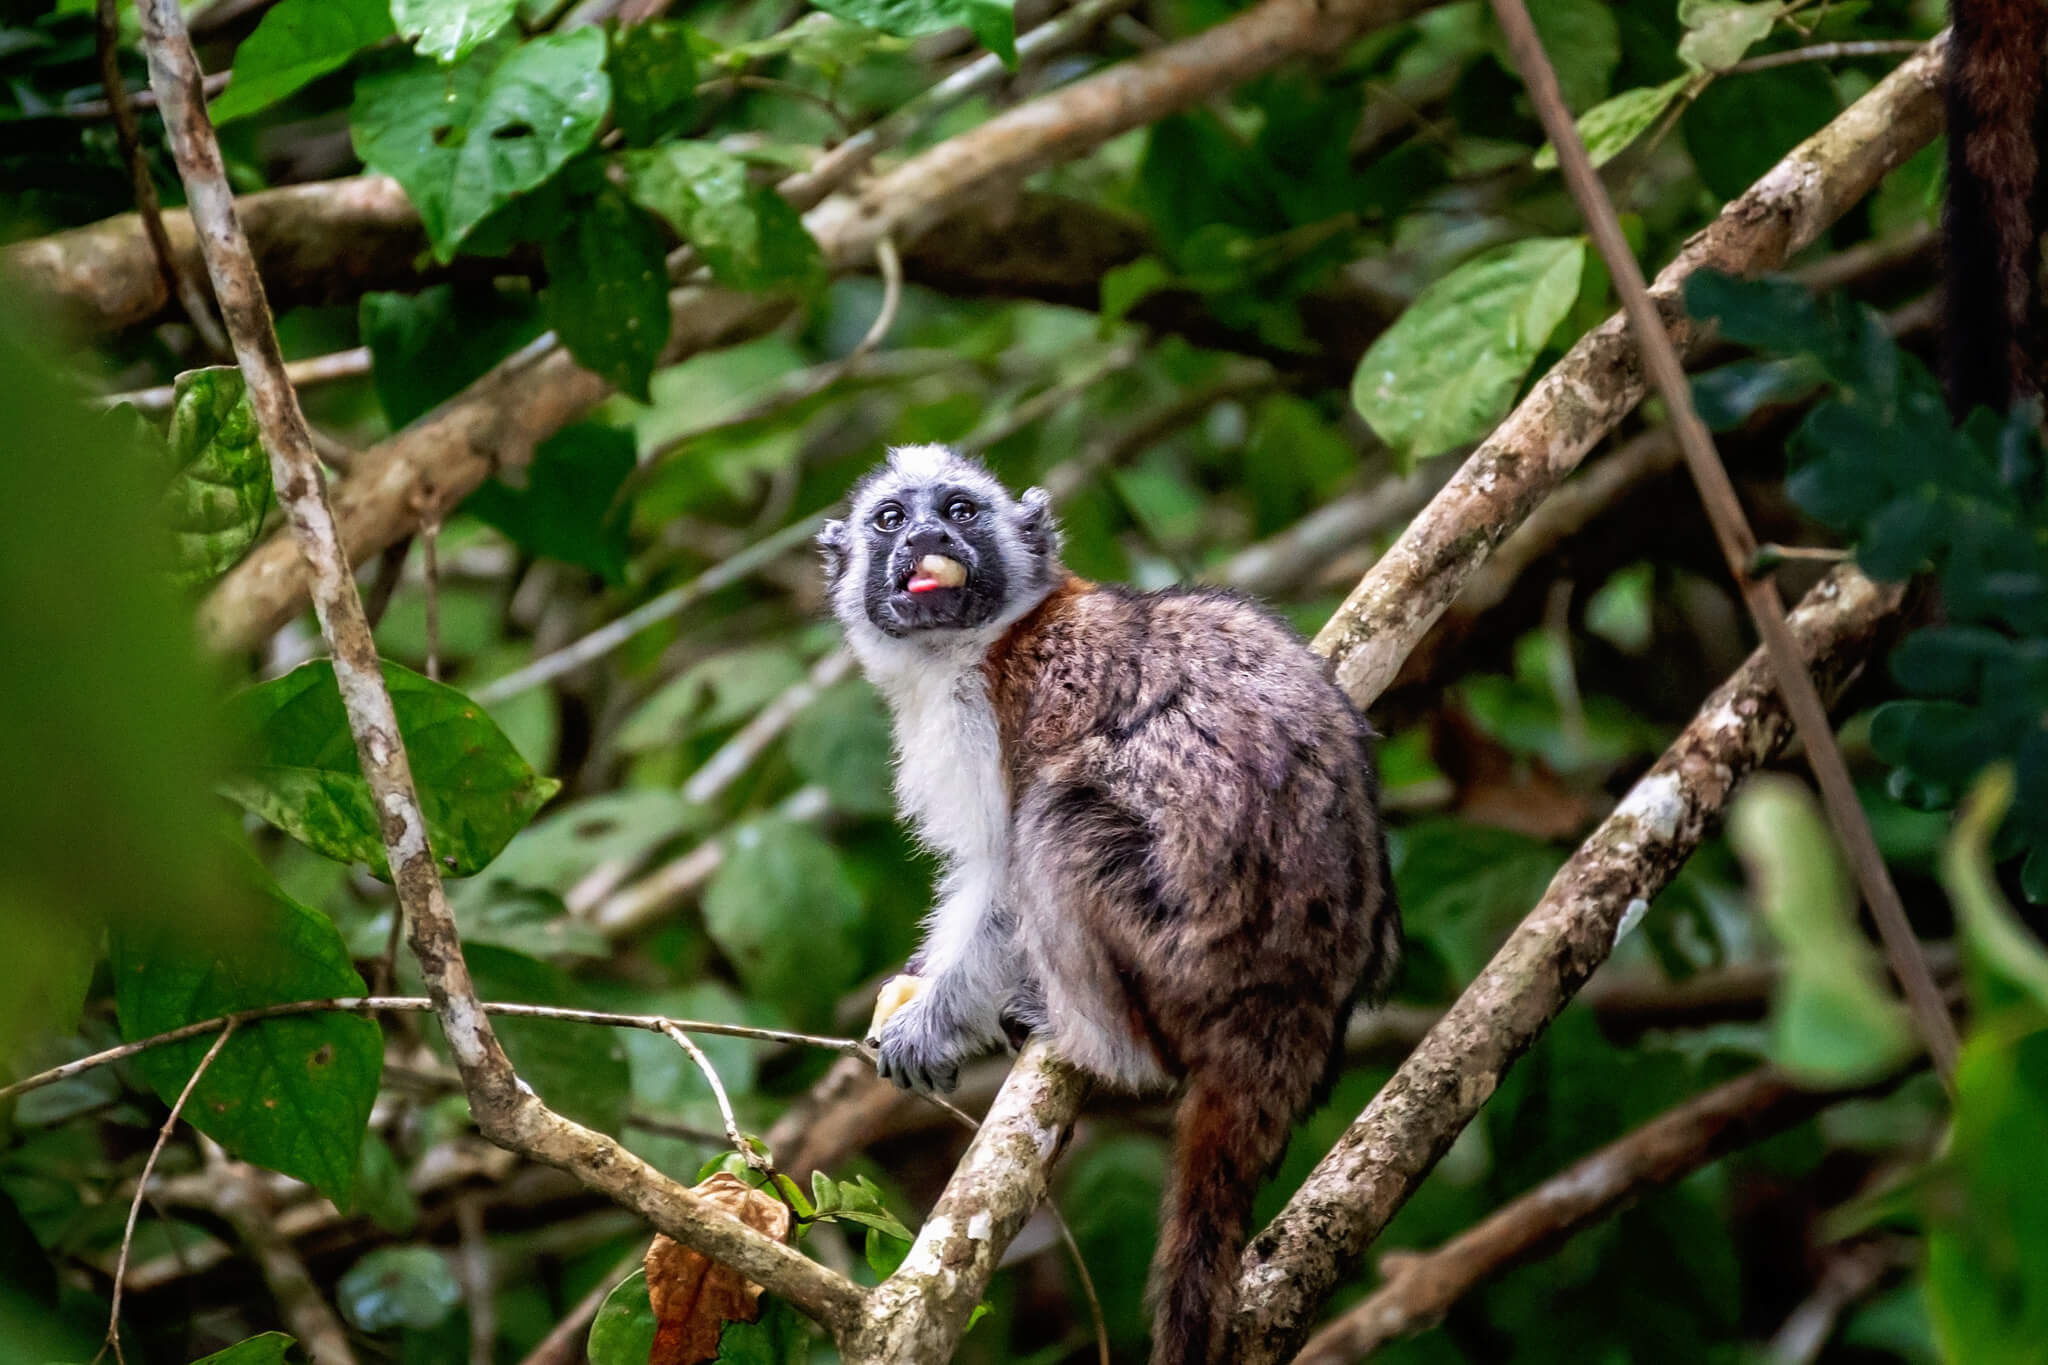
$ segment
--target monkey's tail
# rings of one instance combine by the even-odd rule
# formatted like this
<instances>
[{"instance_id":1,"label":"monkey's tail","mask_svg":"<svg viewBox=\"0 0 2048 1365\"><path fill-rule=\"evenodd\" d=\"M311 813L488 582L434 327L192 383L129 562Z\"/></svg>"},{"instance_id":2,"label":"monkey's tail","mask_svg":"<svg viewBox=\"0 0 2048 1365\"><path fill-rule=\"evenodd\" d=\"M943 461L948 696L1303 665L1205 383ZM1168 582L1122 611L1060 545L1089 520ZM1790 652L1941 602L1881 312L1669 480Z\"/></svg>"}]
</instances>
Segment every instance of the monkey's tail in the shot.
<instances>
[{"instance_id":1,"label":"monkey's tail","mask_svg":"<svg viewBox=\"0 0 2048 1365\"><path fill-rule=\"evenodd\" d=\"M1958 419L1978 405L2004 412L2015 400L2040 393L2042 321L2037 280L2039 261L2038 231L2044 201L2039 136L2043 106L2044 50L2048 50L2048 8L2038 0L1951 0L1952 29L1945 74L1948 121L1948 190L1944 216L1945 338L1947 381L1951 406Z\"/></svg>"},{"instance_id":2,"label":"monkey's tail","mask_svg":"<svg viewBox=\"0 0 2048 1365\"><path fill-rule=\"evenodd\" d=\"M1151 1365L1210 1365L1219 1323L1234 1301L1235 1284L1257 1184L1285 1149L1292 1115L1269 1088L1250 1083L1227 1084L1214 1076L1194 1079L1177 1113L1173 1161L1164 1202L1161 1238L1153 1269L1154 1322Z\"/></svg>"}]
</instances>

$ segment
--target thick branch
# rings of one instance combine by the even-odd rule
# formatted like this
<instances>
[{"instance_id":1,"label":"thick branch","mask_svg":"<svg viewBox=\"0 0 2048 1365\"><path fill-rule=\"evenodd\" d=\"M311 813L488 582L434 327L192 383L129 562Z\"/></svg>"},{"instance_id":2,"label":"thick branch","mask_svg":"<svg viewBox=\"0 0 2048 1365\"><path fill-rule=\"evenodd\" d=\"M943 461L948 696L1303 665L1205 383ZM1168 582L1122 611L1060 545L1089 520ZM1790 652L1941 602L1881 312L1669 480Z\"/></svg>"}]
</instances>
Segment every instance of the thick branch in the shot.
<instances>
[{"instance_id":1,"label":"thick branch","mask_svg":"<svg viewBox=\"0 0 2048 1365\"><path fill-rule=\"evenodd\" d=\"M1532 1044L1676 872L1720 814L1739 782L1783 743L1790 731L1768 664L1759 652L1708 699L1690 725L1556 875L1546 894L1247 1251L1235 1328L1242 1362L1280 1362L1299 1342L1315 1309L1495 1089L1506 1070ZM1843 567L1819 584L1792 614L1789 625L1819 684L1832 695L1854 675L1901 593Z\"/></svg>"},{"instance_id":2,"label":"thick branch","mask_svg":"<svg viewBox=\"0 0 2048 1365\"><path fill-rule=\"evenodd\" d=\"M1774 1069L1763 1068L1688 1100L1554 1176L1431 1252L1404 1257L1377 1291L1318 1332L1295 1359L1295 1365L1349 1365L1391 1341L1433 1326L1455 1302L1492 1276L1551 1249L1570 1236L1644 1193L1669 1185L1729 1153L1763 1141L1794 1126L1835 1102L1891 1087L1896 1078L1878 1086L1836 1091L1802 1089Z\"/></svg>"},{"instance_id":3,"label":"thick branch","mask_svg":"<svg viewBox=\"0 0 2048 1365\"><path fill-rule=\"evenodd\" d=\"M1374 699L1392 681L1406 656L1488 555L1645 395L1644 373L1624 316L1618 313L1580 339L1467 461L1442 492L1368 573L1317 637L1317 648L1337 661L1337 678L1361 705ZM1798 146L1690 241L1658 276L1651 293L1674 341L1685 352L1697 346L1703 331L1686 317L1680 293L1684 280L1703 267L1752 276L1782 265L1934 135L1941 121L1938 81L1945 41L1937 40L1900 67L1814 136Z\"/></svg>"}]
</instances>

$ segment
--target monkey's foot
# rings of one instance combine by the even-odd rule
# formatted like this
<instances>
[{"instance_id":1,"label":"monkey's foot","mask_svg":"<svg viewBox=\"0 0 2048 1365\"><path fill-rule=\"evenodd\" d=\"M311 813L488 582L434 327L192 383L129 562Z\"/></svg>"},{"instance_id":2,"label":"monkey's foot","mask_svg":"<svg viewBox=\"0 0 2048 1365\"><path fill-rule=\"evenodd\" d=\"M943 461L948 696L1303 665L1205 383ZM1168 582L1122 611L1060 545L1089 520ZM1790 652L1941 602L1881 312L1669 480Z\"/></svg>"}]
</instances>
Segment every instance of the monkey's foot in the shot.
<instances>
[{"instance_id":1,"label":"monkey's foot","mask_svg":"<svg viewBox=\"0 0 2048 1365\"><path fill-rule=\"evenodd\" d=\"M880 988L866 1037L869 1046L878 1046L888 1019L898 1011L916 999L924 991L926 983L923 978L909 974L899 974L886 981Z\"/></svg>"},{"instance_id":2,"label":"monkey's foot","mask_svg":"<svg viewBox=\"0 0 2048 1365\"><path fill-rule=\"evenodd\" d=\"M926 994L895 1010L880 1033L876 1065L878 1075L902 1088L924 1093L949 1092L956 1087L961 1066L987 1047L987 1041L944 1011L933 1008L935 996Z\"/></svg>"}]
</instances>

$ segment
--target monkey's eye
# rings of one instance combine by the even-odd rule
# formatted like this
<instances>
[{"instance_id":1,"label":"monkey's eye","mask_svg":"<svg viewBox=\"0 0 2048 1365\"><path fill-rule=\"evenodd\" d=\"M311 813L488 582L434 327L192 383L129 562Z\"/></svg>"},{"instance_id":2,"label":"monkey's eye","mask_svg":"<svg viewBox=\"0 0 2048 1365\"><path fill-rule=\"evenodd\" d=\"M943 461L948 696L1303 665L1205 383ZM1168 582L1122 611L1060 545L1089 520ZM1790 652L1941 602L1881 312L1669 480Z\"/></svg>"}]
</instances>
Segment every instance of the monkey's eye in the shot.
<instances>
[{"instance_id":1,"label":"monkey's eye","mask_svg":"<svg viewBox=\"0 0 2048 1365\"><path fill-rule=\"evenodd\" d=\"M872 518L872 524L877 530L887 533L894 532L904 524L905 516L903 509L898 504L890 503L884 505L875 512Z\"/></svg>"},{"instance_id":2,"label":"monkey's eye","mask_svg":"<svg viewBox=\"0 0 2048 1365\"><path fill-rule=\"evenodd\" d=\"M945 509L947 518L956 523L965 524L973 521L979 512L977 506L965 498L955 498Z\"/></svg>"}]
</instances>

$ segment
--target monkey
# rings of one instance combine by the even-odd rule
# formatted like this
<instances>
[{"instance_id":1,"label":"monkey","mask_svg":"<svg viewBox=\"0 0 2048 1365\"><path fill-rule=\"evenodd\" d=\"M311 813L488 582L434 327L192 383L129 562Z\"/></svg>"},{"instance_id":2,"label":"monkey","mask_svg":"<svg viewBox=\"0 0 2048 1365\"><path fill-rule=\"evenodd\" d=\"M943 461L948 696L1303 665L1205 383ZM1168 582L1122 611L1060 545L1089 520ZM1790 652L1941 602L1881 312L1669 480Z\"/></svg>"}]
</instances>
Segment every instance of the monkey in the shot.
<instances>
[{"instance_id":1,"label":"monkey","mask_svg":"<svg viewBox=\"0 0 2048 1365\"><path fill-rule=\"evenodd\" d=\"M1382 1000L1402 955L1402 931L1379 813L1373 730L1292 628L1243 595L1203 587L1146 592L1083 580L1065 569L1048 493L1035 487L1014 498L983 465L943 445L901 446L852 490L848 515L818 534L829 600L850 647L892 711L898 802L942 868L934 907L908 971L918 990L894 989L877 1036L878 1071L905 1089L949 1091L966 1060L1033 1035L1101 1085L1126 1092L1179 1091L1171 1166L1152 1278L1154 1365L1208 1365L1220 1349L1220 1317L1230 1308L1257 1183L1278 1163L1295 1123L1329 1091L1353 1006Z\"/></svg>"},{"instance_id":2,"label":"monkey","mask_svg":"<svg viewBox=\"0 0 2048 1365\"><path fill-rule=\"evenodd\" d=\"M1959 422L1979 405L2005 413L2015 403L2044 395L2040 236L2048 192L2041 169L2044 67L2048 51L2048 7L2039 0L1951 0L1952 27L1943 76L1948 125L1947 182L1944 208L1944 370L1951 410Z\"/></svg>"}]
</instances>

